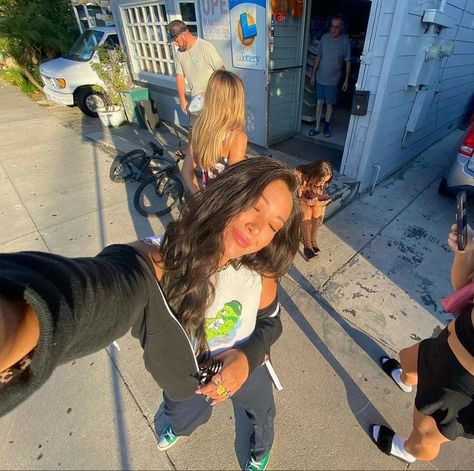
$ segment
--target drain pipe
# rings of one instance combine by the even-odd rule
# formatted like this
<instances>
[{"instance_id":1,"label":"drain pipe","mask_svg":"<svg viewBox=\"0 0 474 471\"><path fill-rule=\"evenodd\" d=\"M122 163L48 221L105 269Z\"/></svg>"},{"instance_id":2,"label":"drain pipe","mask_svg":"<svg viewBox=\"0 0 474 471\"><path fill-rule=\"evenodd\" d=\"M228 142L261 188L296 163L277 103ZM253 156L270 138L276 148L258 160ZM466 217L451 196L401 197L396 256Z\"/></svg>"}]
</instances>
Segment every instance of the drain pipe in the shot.
<instances>
[{"instance_id":1,"label":"drain pipe","mask_svg":"<svg viewBox=\"0 0 474 471\"><path fill-rule=\"evenodd\" d=\"M375 169L375 173L371 189L369 195L372 196L381 170L381 166L379 165L374 165L373 168Z\"/></svg>"}]
</instances>

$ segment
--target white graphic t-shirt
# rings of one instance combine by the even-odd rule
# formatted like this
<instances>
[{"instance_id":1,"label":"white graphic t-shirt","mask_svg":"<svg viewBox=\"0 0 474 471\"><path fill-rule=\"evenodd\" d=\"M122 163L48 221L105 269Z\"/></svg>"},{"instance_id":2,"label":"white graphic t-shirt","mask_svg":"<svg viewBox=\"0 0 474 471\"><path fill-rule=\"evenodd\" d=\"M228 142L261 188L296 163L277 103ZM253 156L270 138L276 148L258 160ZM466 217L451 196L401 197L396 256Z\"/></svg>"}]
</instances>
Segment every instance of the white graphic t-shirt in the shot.
<instances>
[{"instance_id":1,"label":"white graphic t-shirt","mask_svg":"<svg viewBox=\"0 0 474 471\"><path fill-rule=\"evenodd\" d=\"M206 313L205 330L207 341L212 357L246 340L253 332L255 328L257 312L259 307L262 288L261 275L241 266L237 271L234 267L230 266L217 274L215 289L215 297L214 301Z\"/></svg>"},{"instance_id":2,"label":"white graphic t-shirt","mask_svg":"<svg viewBox=\"0 0 474 471\"><path fill-rule=\"evenodd\" d=\"M237 270L230 264L226 269L216 274L215 289L215 297L213 303L206 312L205 329L206 337L211 355L214 356L246 340L253 332L255 328L257 313L260 303L262 288L261 275L242 266ZM162 243L162 236L151 236L144 239L147 244L160 247ZM194 339L191 339L192 344Z\"/></svg>"}]
</instances>

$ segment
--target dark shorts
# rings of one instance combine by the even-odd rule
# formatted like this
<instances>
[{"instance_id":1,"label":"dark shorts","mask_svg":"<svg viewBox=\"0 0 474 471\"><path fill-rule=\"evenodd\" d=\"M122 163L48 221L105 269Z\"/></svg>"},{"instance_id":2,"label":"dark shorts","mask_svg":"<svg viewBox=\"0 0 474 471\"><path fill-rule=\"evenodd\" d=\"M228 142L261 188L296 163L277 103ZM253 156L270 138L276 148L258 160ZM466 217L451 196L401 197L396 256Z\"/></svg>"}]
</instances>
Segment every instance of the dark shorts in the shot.
<instances>
[{"instance_id":1,"label":"dark shorts","mask_svg":"<svg viewBox=\"0 0 474 471\"><path fill-rule=\"evenodd\" d=\"M317 100L322 100L331 105L336 105L338 98L338 89L337 85L325 85L317 83L316 94L317 96Z\"/></svg>"},{"instance_id":2,"label":"dark shorts","mask_svg":"<svg viewBox=\"0 0 474 471\"><path fill-rule=\"evenodd\" d=\"M437 338L425 339L420 343L418 359L418 381L415 406L420 413L433 417L441 434L450 440L454 440L458 437L474 438L474 376L464 369L454 355L447 342L448 332L446 327Z\"/></svg>"}]
</instances>

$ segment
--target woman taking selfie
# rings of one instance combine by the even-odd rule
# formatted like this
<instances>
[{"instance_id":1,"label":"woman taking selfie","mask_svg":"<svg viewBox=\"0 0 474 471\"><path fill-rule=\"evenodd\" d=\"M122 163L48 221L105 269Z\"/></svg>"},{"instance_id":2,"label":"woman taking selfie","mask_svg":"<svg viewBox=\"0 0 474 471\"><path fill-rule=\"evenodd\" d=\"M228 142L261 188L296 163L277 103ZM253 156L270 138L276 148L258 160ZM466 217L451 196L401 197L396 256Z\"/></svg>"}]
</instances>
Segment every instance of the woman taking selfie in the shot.
<instances>
[{"instance_id":1,"label":"woman taking selfie","mask_svg":"<svg viewBox=\"0 0 474 471\"><path fill-rule=\"evenodd\" d=\"M96 257L71 259L39 252L27 252L0 255L0 364L8 379L0 388L0 415L9 411L43 384L57 365L101 349L133 327L132 333L139 338L143 348L146 367L164 390L165 413L170 422L160 437L159 448L166 449L173 445L179 436L188 435L211 416L212 405L230 398L244 408L254 427L248 469L265 469L273 440L274 407L271 380L261 362L281 333L277 295L277 280L290 266L298 246L298 229L301 217L296 195L297 184L293 173L283 164L271 159L257 158L238 163L213 181L188 204L179 220L170 224L159 247L142 242L107 247ZM171 321L164 318L159 285L176 317L191 341L199 364L212 357L221 360L223 367L208 384L198 387L197 381L179 370L182 351L176 351L176 343L166 333ZM29 360L26 366L18 365L25 359Z\"/></svg>"},{"instance_id":2,"label":"woman taking selfie","mask_svg":"<svg viewBox=\"0 0 474 471\"><path fill-rule=\"evenodd\" d=\"M205 186L207 182L221 172L228 166L245 159L247 144L247 136L244 130L245 123L244 108L244 88L241 79L230 71L218 70L210 77L205 94L204 106L193 128L191 152L187 154L183 164L182 175L189 190L193 193L199 191L199 185L195 173L197 167L201 174L200 180L201 186Z\"/></svg>"}]
</instances>

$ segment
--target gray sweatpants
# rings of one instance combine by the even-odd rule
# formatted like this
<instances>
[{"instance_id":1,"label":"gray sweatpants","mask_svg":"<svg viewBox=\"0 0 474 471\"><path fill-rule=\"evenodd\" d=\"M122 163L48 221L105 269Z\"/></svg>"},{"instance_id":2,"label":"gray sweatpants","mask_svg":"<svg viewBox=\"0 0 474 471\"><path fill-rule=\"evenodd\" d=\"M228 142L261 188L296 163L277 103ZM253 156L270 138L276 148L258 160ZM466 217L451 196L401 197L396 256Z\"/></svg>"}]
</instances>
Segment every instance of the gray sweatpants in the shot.
<instances>
[{"instance_id":1,"label":"gray sweatpants","mask_svg":"<svg viewBox=\"0 0 474 471\"><path fill-rule=\"evenodd\" d=\"M250 445L251 451L257 460L261 460L271 449L274 437L274 420L276 411L273 395L273 384L265 366L259 366L250 376L242 386L240 390L231 397L232 401L244 409L253 426L254 431L250 439ZM172 401L164 392L164 411L170 423L175 434L179 436L188 436L199 426L207 422L212 415L212 406L205 400L205 396L195 395L186 401Z\"/></svg>"}]
</instances>

